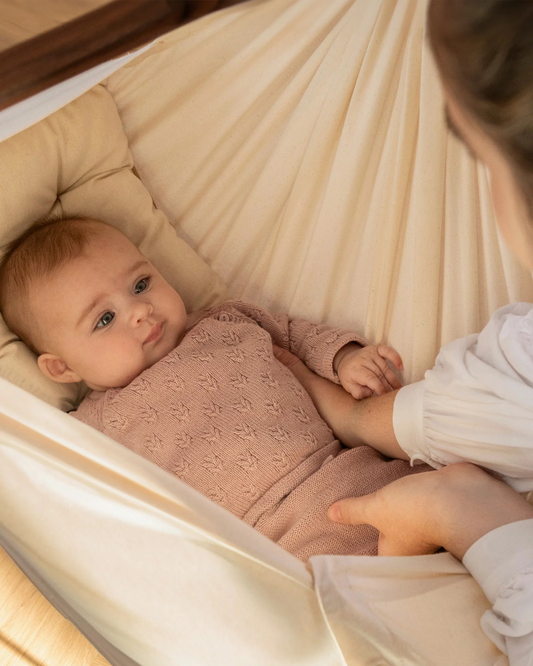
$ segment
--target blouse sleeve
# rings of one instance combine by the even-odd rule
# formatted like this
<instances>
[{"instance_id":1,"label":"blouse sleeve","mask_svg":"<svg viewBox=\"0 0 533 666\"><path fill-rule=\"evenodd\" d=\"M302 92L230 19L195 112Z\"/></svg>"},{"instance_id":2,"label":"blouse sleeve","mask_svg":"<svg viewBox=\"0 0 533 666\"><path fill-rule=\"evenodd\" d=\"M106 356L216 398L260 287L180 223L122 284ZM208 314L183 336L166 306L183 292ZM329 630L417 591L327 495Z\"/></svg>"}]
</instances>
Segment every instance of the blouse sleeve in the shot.
<instances>
[{"instance_id":1,"label":"blouse sleeve","mask_svg":"<svg viewBox=\"0 0 533 666\"><path fill-rule=\"evenodd\" d=\"M493 606L492 610L485 612L481 621L483 631L497 646L503 652L508 655L510 666L531 666L533 662L533 518L512 523L499 528L487 534L472 545L463 558L463 563L480 585Z\"/></svg>"},{"instance_id":2,"label":"blouse sleeve","mask_svg":"<svg viewBox=\"0 0 533 666\"><path fill-rule=\"evenodd\" d=\"M418 460L438 468L451 463L470 461L497 473L518 492L533 491L533 305L526 303L515 303L498 310L481 333L456 340L441 349L434 368L426 373L424 380L400 389L394 405L393 422L396 438L413 463Z\"/></svg>"}]
</instances>

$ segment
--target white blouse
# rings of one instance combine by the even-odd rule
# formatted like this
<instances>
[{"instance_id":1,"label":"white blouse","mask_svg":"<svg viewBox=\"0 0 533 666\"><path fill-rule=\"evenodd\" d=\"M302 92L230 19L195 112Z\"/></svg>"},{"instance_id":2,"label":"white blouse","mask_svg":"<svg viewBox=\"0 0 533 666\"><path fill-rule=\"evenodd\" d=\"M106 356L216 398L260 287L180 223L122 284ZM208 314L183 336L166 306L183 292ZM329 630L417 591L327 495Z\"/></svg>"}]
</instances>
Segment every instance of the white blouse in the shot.
<instances>
[{"instance_id":1,"label":"white blouse","mask_svg":"<svg viewBox=\"0 0 533 666\"><path fill-rule=\"evenodd\" d=\"M533 519L509 524L490 532L473 544L463 557L463 563L480 585L488 599L493 605L493 609L484 613L481 622L483 630L502 652L508 655L510 666L532 666L533 662Z\"/></svg>"},{"instance_id":2,"label":"white blouse","mask_svg":"<svg viewBox=\"0 0 533 666\"><path fill-rule=\"evenodd\" d=\"M424 381L401 388L394 403L393 423L397 441L414 463L419 460L438 468L451 463L469 461L500 474L506 482L519 492L533 491L533 305L528 303L516 303L499 309L480 334L474 334L454 341L442 348L433 369L426 372Z\"/></svg>"}]
</instances>

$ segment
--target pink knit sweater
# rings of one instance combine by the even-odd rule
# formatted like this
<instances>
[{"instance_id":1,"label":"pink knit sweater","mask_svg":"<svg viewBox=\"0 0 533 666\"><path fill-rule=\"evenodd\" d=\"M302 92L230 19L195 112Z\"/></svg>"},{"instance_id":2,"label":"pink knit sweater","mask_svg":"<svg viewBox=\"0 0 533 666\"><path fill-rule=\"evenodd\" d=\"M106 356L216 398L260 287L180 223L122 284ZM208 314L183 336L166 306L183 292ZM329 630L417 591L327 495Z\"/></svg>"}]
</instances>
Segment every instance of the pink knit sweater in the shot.
<instances>
[{"instance_id":1,"label":"pink knit sweater","mask_svg":"<svg viewBox=\"0 0 533 666\"><path fill-rule=\"evenodd\" d=\"M303 560L317 554L376 554L378 533L370 526L340 526L328 520L325 511L334 500L370 492L412 471L406 461L388 461L368 447L345 449L336 439L293 374L273 356L272 342L295 353L315 372L338 383L332 360L339 349L350 341L365 342L355 334L267 312L242 302L231 302L189 316L186 333L178 347L123 388L90 393L72 415L174 474Z\"/></svg>"}]
</instances>

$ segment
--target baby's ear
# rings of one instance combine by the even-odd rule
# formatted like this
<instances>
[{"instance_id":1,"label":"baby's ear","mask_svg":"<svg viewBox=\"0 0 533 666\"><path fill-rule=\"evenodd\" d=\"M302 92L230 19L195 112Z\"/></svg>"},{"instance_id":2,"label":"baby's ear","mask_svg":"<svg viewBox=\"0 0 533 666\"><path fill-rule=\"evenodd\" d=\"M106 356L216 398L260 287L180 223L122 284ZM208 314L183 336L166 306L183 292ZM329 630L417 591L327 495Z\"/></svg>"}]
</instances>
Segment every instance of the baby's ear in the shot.
<instances>
[{"instance_id":1,"label":"baby's ear","mask_svg":"<svg viewBox=\"0 0 533 666\"><path fill-rule=\"evenodd\" d=\"M38 357L37 362L40 369L43 374L54 381L60 383L72 383L81 381L81 378L69 368L65 362L56 355L49 353L43 353Z\"/></svg>"}]
</instances>

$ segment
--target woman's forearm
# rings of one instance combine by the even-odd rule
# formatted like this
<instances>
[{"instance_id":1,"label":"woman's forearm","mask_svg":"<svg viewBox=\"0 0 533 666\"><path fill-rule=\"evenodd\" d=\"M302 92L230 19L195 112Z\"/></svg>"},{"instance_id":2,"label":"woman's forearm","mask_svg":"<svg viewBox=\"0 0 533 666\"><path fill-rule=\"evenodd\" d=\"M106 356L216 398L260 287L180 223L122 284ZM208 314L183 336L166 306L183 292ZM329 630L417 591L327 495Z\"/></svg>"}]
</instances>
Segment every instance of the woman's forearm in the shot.
<instances>
[{"instance_id":1,"label":"woman's forearm","mask_svg":"<svg viewBox=\"0 0 533 666\"><path fill-rule=\"evenodd\" d=\"M348 421L344 427L344 436L343 443L347 446L357 446L363 444L369 445L386 456L406 460L410 458L398 444L393 427L393 413L394 401L398 392L396 389L381 396L377 396L358 401L354 400L351 408L346 409L345 417Z\"/></svg>"},{"instance_id":2,"label":"woman's forearm","mask_svg":"<svg viewBox=\"0 0 533 666\"><path fill-rule=\"evenodd\" d=\"M397 391L359 401L354 399L343 387L317 375L307 368L304 363L285 350L278 350L277 355L279 360L290 369L310 396L321 417L329 426L337 437L345 446L354 447L366 444L371 446L386 456L408 460L408 456L399 446L394 433L392 422L393 405Z\"/></svg>"}]
</instances>

